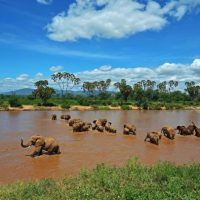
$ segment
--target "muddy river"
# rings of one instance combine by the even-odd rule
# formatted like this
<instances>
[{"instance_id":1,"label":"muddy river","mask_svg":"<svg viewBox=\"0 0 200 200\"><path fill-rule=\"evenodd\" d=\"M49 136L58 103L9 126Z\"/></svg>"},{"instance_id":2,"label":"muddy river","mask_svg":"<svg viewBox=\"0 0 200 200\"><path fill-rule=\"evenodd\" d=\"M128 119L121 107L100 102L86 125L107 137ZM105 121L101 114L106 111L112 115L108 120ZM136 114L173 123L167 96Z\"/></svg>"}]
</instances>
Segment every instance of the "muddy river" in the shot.
<instances>
[{"instance_id":1,"label":"muddy river","mask_svg":"<svg viewBox=\"0 0 200 200\"><path fill-rule=\"evenodd\" d=\"M23 112L0 112L0 184L11 183L21 180L33 180L47 177L58 178L65 175L67 176L76 174L82 169L86 168L91 169L100 163L105 163L111 165L122 166L130 158L134 156L139 157L140 161L145 164L153 164L160 161L170 161L179 164L188 164L200 161L200 138L193 136L183 136L177 135L174 141L169 140L163 137L158 146L143 141L147 131L155 131L159 130L164 126L189 125L191 119L200 127L200 111L88 111L54 112L59 116L62 114L69 114L73 117L79 117L84 120L89 122L97 118L106 118L113 123L113 126L119 130L117 134L100 133L93 131L82 133L73 133L71 128L63 120L52 121L51 116L53 112L42 111L30 112ZM23 149L20 145L20 137L26 142L30 136L36 134L55 137L59 141L61 148L61 154L52 156L44 155L34 158L27 156L33 152L34 148ZM126 136L122 134L123 126L124 122L129 122L135 124L137 128L137 136Z\"/></svg>"}]
</instances>

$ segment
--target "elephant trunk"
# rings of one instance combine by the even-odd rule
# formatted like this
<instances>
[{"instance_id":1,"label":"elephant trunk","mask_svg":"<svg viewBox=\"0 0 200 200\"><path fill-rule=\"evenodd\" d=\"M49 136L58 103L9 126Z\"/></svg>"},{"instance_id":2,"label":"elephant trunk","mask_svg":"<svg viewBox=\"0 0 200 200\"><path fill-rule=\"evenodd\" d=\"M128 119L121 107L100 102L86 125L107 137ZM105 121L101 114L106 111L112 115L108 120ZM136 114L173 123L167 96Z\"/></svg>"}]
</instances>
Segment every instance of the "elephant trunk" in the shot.
<instances>
[{"instance_id":1,"label":"elephant trunk","mask_svg":"<svg viewBox=\"0 0 200 200\"><path fill-rule=\"evenodd\" d=\"M28 148L26 147L32 146L28 143L29 144L23 144L23 139L21 139L21 146L24 148Z\"/></svg>"}]
</instances>

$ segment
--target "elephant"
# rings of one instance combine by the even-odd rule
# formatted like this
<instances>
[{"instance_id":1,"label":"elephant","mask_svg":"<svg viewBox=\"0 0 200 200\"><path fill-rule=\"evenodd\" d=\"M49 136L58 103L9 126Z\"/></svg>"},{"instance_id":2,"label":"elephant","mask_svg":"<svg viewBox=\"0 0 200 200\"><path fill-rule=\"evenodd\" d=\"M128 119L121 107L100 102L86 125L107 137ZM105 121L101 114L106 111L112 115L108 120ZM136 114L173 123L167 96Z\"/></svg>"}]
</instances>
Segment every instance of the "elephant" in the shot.
<instances>
[{"instance_id":1,"label":"elephant","mask_svg":"<svg viewBox=\"0 0 200 200\"><path fill-rule=\"evenodd\" d=\"M148 132L146 138L145 137L144 141L147 141L148 138L150 142L154 144L159 145L159 140L161 139L162 135L158 132Z\"/></svg>"},{"instance_id":2,"label":"elephant","mask_svg":"<svg viewBox=\"0 0 200 200\"><path fill-rule=\"evenodd\" d=\"M97 125L95 129L100 132L104 132L104 127L100 125Z\"/></svg>"},{"instance_id":3,"label":"elephant","mask_svg":"<svg viewBox=\"0 0 200 200\"><path fill-rule=\"evenodd\" d=\"M175 129L171 127L164 127L161 129L161 133L165 134L163 135L172 140L175 138L176 133L176 129Z\"/></svg>"},{"instance_id":4,"label":"elephant","mask_svg":"<svg viewBox=\"0 0 200 200\"><path fill-rule=\"evenodd\" d=\"M55 114L53 114L51 118L53 120L57 120L57 115Z\"/></svg>"},{"instance_id":5,"label":"elephant","mask_svg":"<svg viewBox=\"0 0 200 200\"><path fill-rule=\"evenodd\" d=\"M107 119L98 119L96 120L95 120L92 122L98 126L102 126L105 127L106 123L107 123Z\"/></svg>"},{"instance_id":6,"label":"elephant","mask_svg":"<svg viewBox=\"0 0 200 200\"><path fill-rule=\"evenodd\" d=\"M35 151L29 156L33 157L42 155L43 150L47 152L49 154L60 154L60 148L57 141L52 137L48 137L37 135L33 135L35 136L31 136L31 137L27 143L28 144L23 144L23 139L21 139L21 145L24 149L25 148L32 146L35 146Z\"/></svg>"},{"instance_id":7,"label":"elephant","mask_svg":"<svg viewBox=\"0 0 200 200\"><path fill-rule=\"evenodd\" d=\"M132 134L132 135L136 135L136 127L134 125L128 124L124 124L124 129L123 133L127 135Z\"/></svg>"},{"instance_id":8,"label":"elephant","mask_svg":"<svg viewBox=\"0 0 200 200\"><path fill-rule=\"evenodd\" d=\"M108 125L105 125L105 130L108 132L113 133L117 133L117 130L111 126L113 124L110 122L108 122Z\"/></svg>"},{"instance_id":9,"label":"elephant","mask_svg":"<svg viewBox=\"0 0 200 200\"><path fill-rule=\"evenodd\" d=\"M71 119L71 116L69 115L61 115L61 117L59 118L63 119L67 120L67 121Z\"/></svg>"},{"instance_id":10,"label":"elephant","mask_svg":"<svg viewBox=\"0 0 200 200\"><path fill-rule=\"evenodd\" d=\"M84 125L85 127L85 122L81 121L77 121L79 122L75 122L73 125L73 132L81 132L83 127Z\"/></svg>"},{"instance_id":11,"label":"elephant","mask_svg":"<svg viewBox=\"0 0 200 200\"><path fill-rule=\"evenodd\" d=\"M91 123L87 123L82 127L82 131L89 131L92 126L92 124Z\"/></svg>"},{"instance_id":12,"label":"elephant","mask_svg":"<svg viewBox=\"0 0 200 200\"><path fill-rule=\"evenodd\" d=\"M73 124L81 121L81 119L79 118L73 118L75 119L70 119L69 122L69 126L73 126Z\"/></svg>"},{"instance_id":13,"label":"elephant","mask_svg":"<svg viewBox=\"0 0 200 200\"><path fill-rule=\"evenodd\" d=\"M179 131L178 134L183 135L193 135L193 133L195 129L193 125L189 125L188 127L182 126L177 126L176 130L177 129Z\"/></svg>"},{"instance_id":14,"label":"elephant","mask_svg":"<svg viewBox=\"0 0 200 200\"><path fill-rule=\"evenodd\" d=\"M194 127L195 135L195 136L200 137L200 128L197 127L193 121L192 123Z\"/></svg>"}]
</instances>

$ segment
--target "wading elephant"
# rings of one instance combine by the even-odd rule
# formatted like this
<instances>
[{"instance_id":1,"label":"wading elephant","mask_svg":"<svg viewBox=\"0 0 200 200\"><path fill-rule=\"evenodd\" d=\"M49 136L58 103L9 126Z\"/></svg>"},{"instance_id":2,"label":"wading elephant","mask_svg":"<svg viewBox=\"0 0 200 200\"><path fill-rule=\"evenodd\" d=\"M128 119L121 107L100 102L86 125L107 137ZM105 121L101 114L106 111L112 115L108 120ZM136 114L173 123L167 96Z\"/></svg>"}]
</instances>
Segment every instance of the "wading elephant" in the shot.
<instances>
[{"instance_id":1,"label":"wading elephant","mask_svg":"<svg viewBox=\"0 0 200 200\"><path fill-rule=\"evenodd\" d=\"M98 130L96 131L103 132L104 130L104 128L107 122L107 119L98 119L93 121L94 126L91 128L94 130Z\"/></svg>"},{"instance_id":2,"label":"wading elephant","mask_svg":"<svg viewBox=\"0 0 200 200\"><path fill-rule=\"evenodd\" d=\"M74 119L70 119L69 122L69 126L73 126L73 124L83 121L79 118L72 118Z\"/></svg>"},{"instance_id":3,"label":"wading elephant","mask_svg":"<svg viewBox=\"0 0 200 200\"><path fill-rule=\"evenodd\" d=\"M154 144L159 145L159 140L160 140L162 136L161 137L161 133L157 132L148 132L146 137L144 141L150 140L148 141Z\"/></svg>"},{"instance_id":4,"label":"wading elephant","mask_svg":"<svg viewBox=\"0 0 200 200\"><path fill-rule=\"evenodd\" d=\"M197 127L193 121L192 123L194 127L195 135L195 136L200 137L200 128Z\"/></svg>"},{"instance_id":5,"label":"wading elephant","mask_svg":"<svg viewBox=\"0 0 200 200\"><path fill-rule=\"evenodd\" d=\"M117 133L117 130L116 129L112 127L112 123L110 122L108 122L106 126L105 124L105 130L108 132L113 133Z\"/></svg>"},{"instance_id":6,"label":"wading elephant","mask_svg":"<svg viewBox=\"0 0 200 200\"><path fill-rule=\"evenodd\" d=\"M61 117L59 118L63 119L67 120L67 121L71 119L71 116L69 115L61 115Z\"/></svg>"},{"instance_id":7,"label":"wading elephant","mask_svg":"<svg viewBox=\"0 0 200 200\"><path fill-rule=\"evenodd\" d=\"M60 154L60 148L56 140L52 137L47 137L36 135L34 136L32 136L27 143L28 144L23 144L23 139L21 139L21 145L24 149L25 148L32 146L35 146L35 151L30 155L33 157L42 155L43 150L47 152L49 154Z\"/></svg>"},{"instance_id":8,"label":"wading elephant","mask_svg":"<svg viewBox=\"0 0 200 200\"><path fill-rule=\"evenodd\" d=\"M51 118L53 120L57 120L57 115L55 114L53 114Z\"/></svg>"},{"instance_id":9,"label":"wading elephant","mask_svg":"<svg viewBox=\"0 0 200 200\"><path fill-rule=\"evenodd\" d=\"M177 130L179 131L178 134L183 135L193 135L195 129L193 125L189 125L188 127L182 126L177 126Z\"/></svg>"},{"instance_id":10,"label":"wading elephant","mask_svg":"<svg viewBox=\"0 0 200 200\"><path fill-rule=\"evenodd\" d=\"M85 127L85 122L81 121L77 121L79 122L75 122L72 127L73 127L73 132L82 132L82 129L84 125Z\"/></svg>"},{"instance_id":11,"label":"wading elephant","mask_svg":"<svg viewBox=\"0 0 200 200\"><path fill-rule=\"evenodd\" d=\"M163 135L172 140L175 138L176 133L176 129L175 129L171 127L164 127L161 129L161 133L165 134Z\"/></svg>"},{"instance_id":12,"label":"wading elephant","mask_svg":"<svg viewBox=\"0 0 200 200\"><path fill-rule=\"evenodd\" d=\"M134 125L128 124L124 124L124 129L123 134L127 135L131 134L132 135L136 135L136 127Z\"/></svg>"}]
</instances>

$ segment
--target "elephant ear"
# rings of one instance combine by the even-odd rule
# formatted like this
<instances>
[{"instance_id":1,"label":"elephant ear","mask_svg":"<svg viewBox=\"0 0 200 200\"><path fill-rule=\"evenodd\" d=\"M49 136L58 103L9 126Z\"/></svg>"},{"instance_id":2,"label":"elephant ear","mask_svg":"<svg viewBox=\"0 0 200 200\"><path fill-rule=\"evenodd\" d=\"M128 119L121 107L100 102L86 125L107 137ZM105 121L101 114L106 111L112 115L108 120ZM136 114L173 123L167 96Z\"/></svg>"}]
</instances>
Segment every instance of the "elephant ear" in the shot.
<instances>
[{"instance_id":1,"label":"elephant ear","mask_svg":"<svg viewBox=\"0 0 200 200\"><path fill-rule=\"evenodd\" d=\"M40 137L36 140L35 146L37 147L38 146L44 146L45 145L45 141L44 138Z\"/></svg>"}]
</instances>

